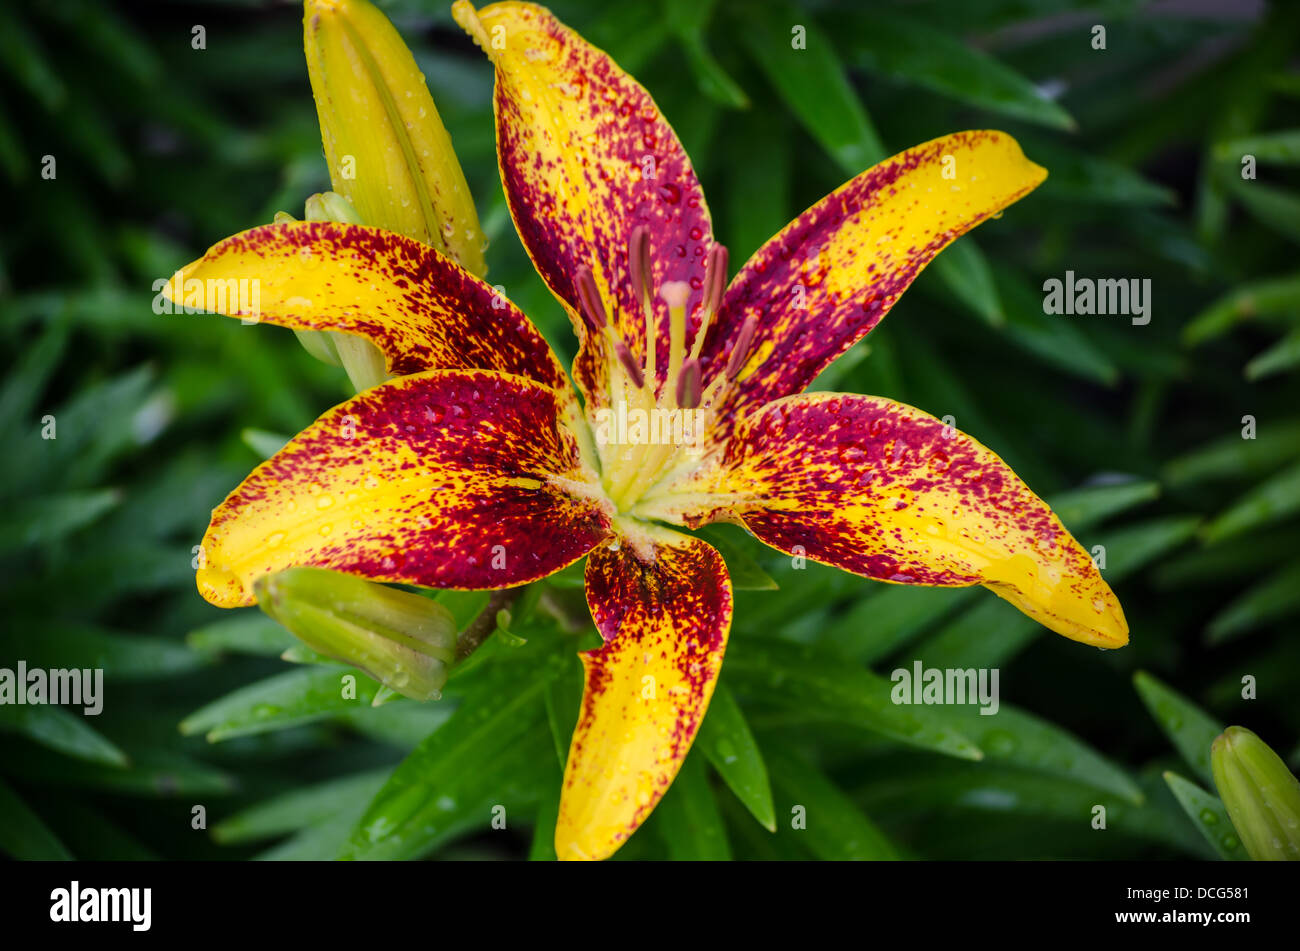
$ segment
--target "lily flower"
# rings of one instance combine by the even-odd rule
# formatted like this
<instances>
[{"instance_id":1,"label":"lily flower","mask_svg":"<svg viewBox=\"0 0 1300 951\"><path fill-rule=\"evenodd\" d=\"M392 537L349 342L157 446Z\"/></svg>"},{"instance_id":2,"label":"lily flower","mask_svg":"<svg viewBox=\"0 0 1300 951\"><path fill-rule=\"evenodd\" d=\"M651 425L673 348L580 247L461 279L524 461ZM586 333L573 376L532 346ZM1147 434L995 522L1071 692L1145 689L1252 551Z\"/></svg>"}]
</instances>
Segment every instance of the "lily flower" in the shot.
<instances>
[{"instance_id":1,"label":"lily flower","mask_svg":"<svg viewBox=\"0 0 1300 951\"><path fill-rule=\"evenodd\" d=\"M297 565L330 568L378 581L463 589L498 589L539 580L586 556L586 597L604 646L582 654L586 688L565 771L555 843L560 858L607 858L643 823L673 780L704 716L721 667L732 615L732 589L722 557L706 542L683 531L711 521L734 521L774 548L886 582L958 587L981 584L1067 638L1102 647L1122 647L1129 635L1120 605L1089 556L1046 505L991 450L917 409L875 396L802 392L822 369L875 326L925 265L951 241L1035 188L1046 176L1004 132L966 131L917 146L864 172L798 216L727 281L727 251L714 241L707 206L688 157L647 91L543 7L501 2L477 11L463 1L452 10L494 63L499 163L511 214L534 264L569 316L581 343L572 371L580 403L557 359L528 318L489 286L425 244L375 228L317 221L263 226L222 241L184 271L187 278L261 277L262 323L363 335L383 351L393 378L330 410L247 478L212 514L197 580L204 598L227 608L254 604L257 578ZM687 410L704 413L699 438L675 424Z\"/></svg>"}]
</instances>

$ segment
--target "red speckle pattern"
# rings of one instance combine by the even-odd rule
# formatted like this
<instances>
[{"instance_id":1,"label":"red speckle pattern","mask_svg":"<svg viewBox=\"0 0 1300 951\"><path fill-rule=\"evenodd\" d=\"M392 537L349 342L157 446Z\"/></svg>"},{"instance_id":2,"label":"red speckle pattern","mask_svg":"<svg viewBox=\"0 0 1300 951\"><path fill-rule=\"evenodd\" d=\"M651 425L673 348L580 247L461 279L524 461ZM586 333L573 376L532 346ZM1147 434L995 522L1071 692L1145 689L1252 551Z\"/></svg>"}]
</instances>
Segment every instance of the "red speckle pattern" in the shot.
<instances>
[{"instance_id":1,"label":"red speckle pattern","mask_svg":"<svg viewBox=\"0 0 1300 951\"><path fill-rule=\"evenodd\" d=\"M557 424L559 393L524 378L480 371L436 371L404 377L371 389L328 412L253 473L215 511L204 545L208 563L199 580L233 573L243 584L227 595L252 604L251 583L259 574L299 565L326 567L378 580L449 588L488 589L509 587L544 577L581 557L610 533L608 505L593 495L576 496L553 477L579 482L590 477L582 468L574 439Z\"/></svg>"},{"instance_id":2,"label":"red speckle pattern","mask_svg":"<svg viewBox=\"0 0 1300 951\"><path fill-rule=\"evenodd\" d=\"M573 374L587 397L589 410L607 404L605 340L588 334L580 319L574 277L580 265L592 268L616 329L640 361L644 359L645 320L629 280L628 239L637 225L649 228L655 287L677 280L691 285L688 314L701 302L706 255L713 242L709 213L689 158L648 92L608 57L539 6L502 4L479 11L486 31L505 27L505 51L495 55L497 78L495 99L499 160L505 192L518 231L540 274L557 297L567 304L583 344ZM656 295L654 302L658 332L658 380L665 379L669 338L667 307Z\"/></svg>"},{"instance_id":3,"label":"red speckle pattern","mask_svg":"<svg viewBox=\"0 0 1300 951\"><path fill-rule=\"evenodd\" d=\"M513 303L433 248L409 238L376 228L323 222L300 222L257 227L216 244L188 276L203 278L209 274L260 280L262 321L298 329L346 331L368 338L386 354L390 372L401 375L432 369L490 369L522 375L553 387L568 387L566 375L542 335Z\"/></svg>"},{"instance_id":4,"label":"red speckle pattern","mask_svg":"<svg viewBox=\"0 0 1300 951\"><path fill-rule=\"evenodd\" d=\"M956 190L943 176L944 156L954 156L964 178L976 170L989 179L1014 163L1033 169L1010 138L992 130L957 133L908 150L864 172L804 212L752 256L729 287L702 354L706 383L722 372L747 316L757 315L758 329L751 350L761 362L730 389L718 411L718 439L724 439L737 419L774 399L799 393L836 357L875 327L926 264L949 243L1036 186L1042 175L1010 176L1015 185L1004 189Z\"/></svg>"}]
</instances>

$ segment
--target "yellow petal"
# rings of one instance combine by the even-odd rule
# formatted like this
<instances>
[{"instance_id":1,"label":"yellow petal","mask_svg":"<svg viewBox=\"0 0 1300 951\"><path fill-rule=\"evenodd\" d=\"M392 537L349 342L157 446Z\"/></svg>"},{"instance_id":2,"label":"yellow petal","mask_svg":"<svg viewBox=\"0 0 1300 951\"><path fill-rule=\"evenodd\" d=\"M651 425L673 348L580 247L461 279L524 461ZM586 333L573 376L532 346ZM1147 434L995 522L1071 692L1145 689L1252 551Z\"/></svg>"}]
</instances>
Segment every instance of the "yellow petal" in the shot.
<instances>
[{"instance_id":1,"label":"yellow petal","mask_svg":"<svg viewBox=\"0 0 1300 951\"><path fill-rule=\"evenodd\" d=\"M704 717L720 668L731 621L732 591L725 567L719 554L704 542L660 529L624 537L617 550L602 546L591 553L586 570L587 598L605 645L582 656L586 675L583 703L567 761L555 842L560 859L604 859L613 853L645 820L673 781Z\"/></svg>"},{"instance_id":2,"label":"yellow petal","mask_svg":"<svg viewBox=\"0 0 1300 951\"><path fill-rule=\"evenodd\" d=\"M937 586L983 585L1058 634L1095 646L1114 648L1128 643L1128 627L1120 604L1089 556L1053 513L999 457L973 439L917 409L880 398L847 394L817 393L777 400L744 420L718 463L643 501L641 515L694 524L722 518L738 519L769 546L882 581Z\"/></svg>"}]
</instances>

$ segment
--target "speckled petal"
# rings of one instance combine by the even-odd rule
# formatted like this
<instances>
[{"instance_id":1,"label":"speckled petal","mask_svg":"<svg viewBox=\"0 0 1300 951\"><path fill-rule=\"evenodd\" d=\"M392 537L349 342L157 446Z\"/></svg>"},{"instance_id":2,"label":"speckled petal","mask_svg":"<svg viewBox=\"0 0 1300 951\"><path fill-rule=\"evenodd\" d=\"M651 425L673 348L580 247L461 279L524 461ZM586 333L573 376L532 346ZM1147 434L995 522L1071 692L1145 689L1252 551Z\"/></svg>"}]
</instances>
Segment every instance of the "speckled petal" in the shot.
<instances>
[{"instance_id":1,"label":"speckled petal","mask_svg":"<svg viewBox=\"0 0 1300 951\"><path fill-rule=\"evenodd\" d=\"M344 331L368 338L386 355L389 372L401 375L432 369L491 369L525 376L551 386L569 388L564 371L540 332L507 298L425 244L381 229L328 222L295 222L254 228L221 241L182 271L182 281L254 281L261 322L299 329ZM252 308L237 305L238 296L226 293L217 312L243 317Z\"/></svg>"},{"instance_id":2,"label":"speckled petal","mask_svg":"<svg viewBox=\"0 0 1300 951\"><path fill-rule=\"evenodd\" d=\"M580 558L610 533L609 512L592 474L582 466L574 439L558 421L561 393L521 377L480 370L423 372L383 383L330 410L243 481L214 512L202 546L197 581L202 596L220 607L254 604L252 582L262 574L300 565L329 568L381 581L464 589L506 588L539 579Z\"/></svg>"},{"instance_id":3,"label":"speckled petal","mask_svg":"<svg viewBox=\"0 0 1300 951\"><path fill-rule=\"evenodd\" d=\"M706 383L722 373L747 316L754 315L759 323L748 362L716 411L718 437L725 437L735 420L777 398L802 392L825 366L875 326L928 262L953 240L1031 191L1046 178L1046 170L1026 159L1015 140L1001 131L972 131L953 134L910 149L867 170L804 212L752 256L728 288L718 320L705 345Z\"/></svg>"},{"instance_id":4,"label":"speckled petal","mask_svg":"<svg viewBox=\"0 0 1300 951\"><path fill-rule=\"evenodd\" d=\"M732 588L720 555L703 541L652 528L649 535L625 536L617 550L602 546L590 554L586 572L587 598L605 646L581 655L587 676L581 712L568 757L555 840L557 855L563 859L603 859L617 850L648 816L673 781L706 712L722 661L732 614Z\"/></svg>"},{"instance_id":5,"label":"speckled petal","mask_svg":"<svg viewBox=\"0 0 1300 951\"><path fill-rule=\"evenodd\" d=\"M1122 608L1088 555L1049 508L992 452L965 434L912 407L875 397L817 393L777 400L739 425L720 465L675 487L679 495L665 495L658 516L695 524L717 518L738 518L763 541L775 548L887 582L943 586L984 585L1047 627L1069 638L1100 647L1121 647L1129 638Z\"/></svg>"},{"instance_id":6,"label":"speckled petal","mask_svg":"<svg viewBox=\"0 0 1300 951\"><path fill-rule=\"evenodd\" d=\"M578 296L574 280L580 265L591 269L614 326L638 359L644 358L645 322L629 278L628 241L636 225L649 228L656 288L669 280L689 283L688 314L701 302L706 255L712 243L710 218L699 183L678 138L647 91L605 54L560 22L545 7L507 1L486 6L475 14L469 3L457 3L452 12L494 62L496 73L495 103L499 163L508 204L523 243L550 289L564 303L584 344L574 367L574 377L587 396L589 410L608 404L604 339L589 335L578 314ZM658 354L668 354L667 307L655 297ZM667 363L661 355L658 377L663 380Z\"/></svg>"}]
</instances>

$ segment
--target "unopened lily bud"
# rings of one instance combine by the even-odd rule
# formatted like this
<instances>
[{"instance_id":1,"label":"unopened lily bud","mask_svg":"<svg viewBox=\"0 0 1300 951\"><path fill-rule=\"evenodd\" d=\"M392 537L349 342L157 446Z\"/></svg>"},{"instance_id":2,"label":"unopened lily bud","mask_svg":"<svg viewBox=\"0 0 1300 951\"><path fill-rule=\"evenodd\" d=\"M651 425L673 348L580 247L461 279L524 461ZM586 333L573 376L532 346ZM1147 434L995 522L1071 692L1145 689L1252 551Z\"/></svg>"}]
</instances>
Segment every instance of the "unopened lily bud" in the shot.
<instances>
[{"instance_id":1,"label":"unopened lily bud","mask_svg":"<svg viewBox=\"0 0 1300 951\"><path fill-rule=\"evenodd\" d=\"M317 653L358 668L404 696L420 701L438 698L456 654L457 629L452 615L443 605L419 595L376 584L354 576L328 570L306 567L289 569L262 577L253 584L260 608Z\"/></svg>"},{"instance_id":2,"label":"unopened lily bud","mask_svg":"<svg viewBox=\"0 0 1300 951\"><path fill-rule=\"evenodd\" d=\"M481 278L487 272L483 254L486 243L466 180L424 79L412 55L389 20L367 0L306 0L304 7L304 47L333 189L346 197L366 224L403 234L435 247Z\"/></svg>"},{"instance_id":3,"label":"unopened lily bud","mask_svg":"<svg viewBox=\"0 0 1300 951\"><path fill-rule=\"evenodd\" d=\"M1229 816L1247 852L1256 860L1300 860L1300 783L1277 754L1254 733L1242 727L1233 726L1224 731L1211 745L1211 766L1214 780Z\"/></svg>"}]
</instances>

